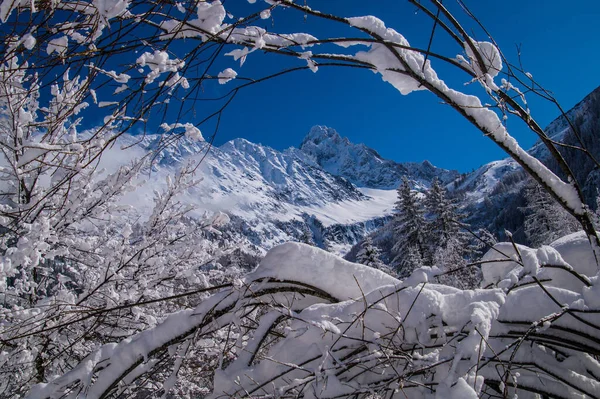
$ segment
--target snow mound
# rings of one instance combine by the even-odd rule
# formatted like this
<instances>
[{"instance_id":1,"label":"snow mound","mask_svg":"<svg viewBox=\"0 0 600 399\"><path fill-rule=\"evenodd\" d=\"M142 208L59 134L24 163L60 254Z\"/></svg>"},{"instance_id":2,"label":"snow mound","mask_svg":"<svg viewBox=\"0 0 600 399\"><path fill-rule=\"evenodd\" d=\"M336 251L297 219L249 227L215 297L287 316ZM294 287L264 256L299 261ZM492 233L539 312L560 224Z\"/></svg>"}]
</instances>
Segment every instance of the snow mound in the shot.
<instances>
[{"instance_id":1,"label":"snow mound","mask_svg":"<svg viewBox=\"0 0 600 399\"><path fill-rule=\"evenodd\" d=\"M269 278L268 283L274 283L273 279L315 287L346 300L341 302L312 304L299 312L273 311L263 316L254 336L245 347L245 351L254 350L275 321L281 316L291 317L292 321L285 329L286 337L270 347L258 362L249 367L237 360L227 367L215 373L213 398L225 396L238 397L260 391L268 396L289 393L301 388L308 398L311 392L318 392L317 397L342 397L356 393L362 384L372 384L397 378L397 370L406 370L410 374L413 367L427 367L444 358L454 359L454 367L437 369L434 375L425 375L421 383L431 382L452 390L454 397L477 397L477 392L464 381L476 379L474 368L483 346L481 336L487 337L504 301L504 294L499 290L462 291L426 283L411 283L417 279L409 279L403 283L375 269L345 261L320 249L297 243L288 243L272 249L254 273L247 276L246 285L256 280ZM386 349L400 344L405 348L418 348L412 356L400 357L394 368L387 365ZM444 326L466 334L453 345L443 345L447 338L436 337L434 331L443 334ZM366 372L354 383L354 370L346 366L356 362ZM405 387L411 395L416 391ZM245 354L239 357L247 362Z\"/></svg>"},{"instance_id":2,"label":"snow mound","mask_svg":"<svg viewBox=\"0 0 600 399\"><path fill-rule=\"evenodd\" d=\"M301 243L289 242L271 249L255 271L247 277L248 281L256 280L260 278L273 278L278 280L300 282L322 289L340 300L357 298L380 287L390 285L398 285L400 281L376 269L366 266L349 262L321 249Z\"/></svg>"},{"instance_id":3,"label":"snow mound","mask_svg":"<svg viewBox=\"0 0 600 399\"><path fill-rule=\"evenodd\" d=\"M557 250L568 264L572 266L575 271L589 277L595 276L598 270L596 263L594 254L589 241L584 231L580 231L565 236L553 242L549 245Z\"/></svg>"},{"instance_id":4,"label":"snow mound","mask_svg":"<svg viewBox=\"0 0 600 399\"><path fill-rule=\"evenodd\" d=\"M596 275L598 269L590 244L584 232L580 231L561 238L547 246L535 249L509 243L498 243L483 256L482 260L483 286L495 285L504 288L509 288L525 276L534 277L543 282L545 286L554 287L579 293L586 287L590 285L590 278Z\"/></svg>"},{"instance_id":5,"label":"snow mound","mask_svg":"<svg viewBox=\"0 0 600 399\"><path fill-rule=\"evenodd\" d=\"M150 356L166 354L171 343L184 339L209 337L219 329L237 329L240 334L225 346L233 345L231 361L221 363L214 373L214 392L208 398L235 397L348 397L368 392L376 394L402 391L402 397L431 398L435 397L472 398L489 396L510 377L519 386L508 385L508 396L539 392L558 397L598 397L600 393L600 365L594 357L600 350L600 290L595 277L584 279L582 293L564 288L565 279L557 278L546 284L548 265L560 266L557 270L569 274L569 266L562 257L559 248L569 260L584 260L581 236L575 234L538 249L504 243L497 244L484 258L484 273L487 281L497 284L500 288L461 290L428 283L425 270L419 269L408 279L401 282L375 269L348 262L320 249L297 243L289 243L273 248L254 272L202 302L193 310L182 311L169 317L157 326L118 343L104 345L71 371L49 383L36 385L28 397L33 399L60 396L77 386L90 397L98 397L122 378L143 372L153 364ZM497 370L511 363L519 374L514 377L503 376Z\"/></svg>"}]
</instances>

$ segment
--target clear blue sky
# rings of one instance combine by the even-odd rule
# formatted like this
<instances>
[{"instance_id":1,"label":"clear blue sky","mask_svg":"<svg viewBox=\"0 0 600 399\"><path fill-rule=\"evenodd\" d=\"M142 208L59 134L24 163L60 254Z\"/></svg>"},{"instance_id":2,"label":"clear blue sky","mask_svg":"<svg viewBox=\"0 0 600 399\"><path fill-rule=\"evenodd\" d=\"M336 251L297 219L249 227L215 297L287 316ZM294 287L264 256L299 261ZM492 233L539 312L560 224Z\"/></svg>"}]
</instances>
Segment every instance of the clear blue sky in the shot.
<instances>
[{"instance_id":1,"label":"clear blue sky","mask_svg":"<svg viewBox=\"0 0 600 399\"><path fill-rule=\"evenodd\" d=\"M363 142L375 149L384 157L400 161L430 161L436 166L467 171L505 156L497 147L447 106L443 105L429 92L417 92L404 97L373 73L342 68L322 68L316 73L302 71L251 87L241 92L224 115L215 141L217 145L236 137L241 137L279 149L298 145L311 126L318 124L330 126L354 142ZM600 0L577 0L570 2L558 0L513 0L493 1L465 0L493 35L508 58L516 61L516 45L521 45L523 63L536 79L555 94L565 109L569 109L600 84ZM406 2L390 0L363 1L345 0L307 1L311 7L344 16L375 15L406 36L412 45L426 47L432 22ZM275 14L274 21L261 21L269 31L307 31L319 37L339 35L337 25L323 28L318 20L284 10ZM282 57L251 55L242 68L232 61L220 62L216 67L232 66L241 76L258 77L264 69L275 70L283 65L302 65L302 61L281 61ZM551 104L529 99L533 114L544 127L559 114ZM508 126L526 148L533 144L536 138L515 124ZM443 52L448 43L441 35L437 35L433 47ZM451 73L448 78L465 80L464 75L455 76ZM448 55L459 51L454 46ZM485 36L475 31L481 41Z\"/></svg>"}]
</instances>

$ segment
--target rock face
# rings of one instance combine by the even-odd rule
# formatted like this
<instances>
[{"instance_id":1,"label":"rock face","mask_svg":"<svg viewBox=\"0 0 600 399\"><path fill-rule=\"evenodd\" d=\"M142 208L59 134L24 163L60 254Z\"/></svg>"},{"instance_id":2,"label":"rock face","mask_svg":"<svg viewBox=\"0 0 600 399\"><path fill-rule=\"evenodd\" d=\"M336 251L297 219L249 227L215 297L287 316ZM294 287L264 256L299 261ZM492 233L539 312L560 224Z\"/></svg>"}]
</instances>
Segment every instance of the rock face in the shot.
<instances>
[{"instance_id":1,"label":"rock face","mask_svg":"<svg viewBox=\"0 0 600 399\"><path fill-rule=\"evenodd\" d=\"M400 163L384 159L373 149L361 144L354 144L346 138L339 135L334 129L322 126L314 126L300 144L300 150L327 172L347 179L358 187L364 187L382 189L394 189L398 187L403 176L407 176L418 185L427 186L436 177L441 181L447 183L455 179L459 176L458 172L437 168L427 161L420 163Z\"/></svg>"}]
</instances>

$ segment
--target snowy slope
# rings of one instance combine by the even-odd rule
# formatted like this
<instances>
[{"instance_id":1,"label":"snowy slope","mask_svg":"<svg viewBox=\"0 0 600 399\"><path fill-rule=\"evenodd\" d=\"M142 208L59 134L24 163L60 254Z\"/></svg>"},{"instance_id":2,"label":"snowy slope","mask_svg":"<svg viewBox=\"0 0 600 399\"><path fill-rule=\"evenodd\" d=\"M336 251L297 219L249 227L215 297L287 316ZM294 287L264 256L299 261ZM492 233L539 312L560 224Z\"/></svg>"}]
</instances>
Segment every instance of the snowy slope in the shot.
<instances>
[{"instance_id":1,"label":"snowy slope","mask_svg":"<svg viewBox=\"0 0 600 399\"><path fill-rule=\"evenodd\" d=\"M162 168L174 168L185 160L199 163L198 173L203 179L194 190L198 203L210 209L228 212L250 219L262 219L266 216L279 220L288 220L306 213L318 216L325 226L336 224L350 224L364 221L391 213L395 199L395 191L361 188L357 188L346 180L326 172L319 167L302 158L302 153L292 149L280 152L268 147L252 143L244 139L236 139L208 151L200 145L184 139L175 147L171 147L160 155ZM149 137L150 145L155 137Z\"/></svg>"},{"instance_id":2,"label":"snowy slope","mask_svg":"<svg viewBox=\"0 0 600 399\"><path fill-rule=\"evenodd\" d=\"M399 163L384 159L374 150L362 144L356 144L351 142L346 138L339 135L334 129L322 126L314 126L302 142L300 149L325 170L332 174L344 177L359 187L364 187L382 189L394 189L398 187L403 176L407 176L418 185L427 187L432 180L436 177L443 182L449 182L458 177L458 172L437 168L427 161L420 163Z\"/></svg>"},{"instance_id":3,"label":"snowy slope","mask_svg":"<svg viewBox=\"0 0 600 399\"><path fill-rule=\"evenodd\" d=\"M549 124L544 130L547 135L554 141L562 142L570 128L567 118L573 123L578 122L579 125L585 125L593 119L598 117L598 109L597 98L600 97L600 86L589 94L571 109L565 112L565 116L561 115ZM539 141L528 151L533 155L541 159L548 157L548 149Z\"/></svg>"},{"instance_id":4,"label":"snowy slope","mask_svg":"<svg viewBox=\"0 0 600 399\"><path fill-rule=\"evenodd\" d=\"M207 210L211 212L223 211L232 217L231 232L236 234L240 232L254 245L266 249L285 241L298 240L308 230L317 245L326 246L338 253L343 252L370 231L382 225L392 213L396 195L395 190L382 190L356 187L344 178L328 173L303 152L294 148L281 152L265 146L252 143L244 139L235 139L219 147L210 147L207 143L191 141L183 137L178 140L158 135L136 137L124 135L120 140L120 145L106 154L107 162L111 167L152 151L156 151L152 168L145 176L146 184L131 196L126 197L127 203L140 209L150 209L154 188L164 183L166 176L190 161L197 166L196 177L202 180L180 199L185 202L197 205L200 214Z\"/></svg>"},{"instance_id":5,"label":"snowy slope","mask_svg":"<svg viewBox=\"0 0 600 399\"><path fill-rule=\"evenodd\" d=\"M446 185L449 190L464 199L464 205L468 214L472 215L468 222L475 226L484 226L501 237L505 229L511 230L517 242L524 239L522 230L523 215L519 208L524 206L525 199L522 191L528 177L519 165L509 157L502 160L491 162L466 175L465 175ZM575 124L583 141L595 157L600 156L600 145L597 139L600 122L600 87L593 91L574 107L566 112L566 116ZM567 148L558 148L572 169L583 190L587 202L593 206L597 190L600 186L600 176L593 163L581 153ZM559 116L545 128L546 134L555 141L578 146L578 140L569 132L570 128L565 116ZM558 171L557 165L550 156L545 146L538 141L528 152L542 161L551 169Z\"/></svg>"},{"instance_id":6,"label":"snowy slope","mask_svg":"<svg viewBox=\"0 0 600 399\"><path fill-rule=\"evenodd\" d=\"M498 184L505 184L505 178L522 169L511 157L498 161L494 161L484 165L469 174L456 180L448 185L449 189L465 193L471 201L479 202L485 197L492 193ZM599 86L565 114L571 121L579 126L580 132L588 146L597 137L586 137L586 130L594 119L597 119L600 112L599 104L600 92ZM565 117L561 115L549 124L544 130L551 139L558 142L564 141L570 128ZM549 157L548 149L539 141L527 152L546 163ZM597 132L589 133L597 136Z\"/></svg>"},{"instance_id":7,"label":"snowy slope","mask_svg":"<svg viewBox=\"0 0 600 399\"><path fill-rule=\"evenodd\" d=\"M219 147L209 147L207 143L193 142L184 138L174 141L159 135L140 137L123 136L122 143L139 156L140 152L157 151L152 173L147 176L149 187L160 183L167 174L189 161L199 164L196 175L203 179L184 199L203 210L227 212L233 219L231 229L241 233L256 246L266 249L283 242L310 235L315 244L342 253L368 233L384 224L392 214L396 195L395 189L406 175L418 191L428 187L433 178L441 179L448 189L464 199L467 208L474 216L469 221L477 226L487 226L496 232L502 232L506 227L514 232L519 229L518 210L524 178L521 168L511 159L495 161L465 175L435 167L426 161L422 163L399 163L384 159L374 150L362 144L356 144L341 136L333 128L314 126L298 147L280 151L242 139L235 139ZM566 114L584 121L597 114L597 104L590 99L600 96L599 88ZM548 134L556 140L563 139L568 125L561 116L547 127ZM138 198L131 199L132 205L152 201L152 189L148 188L143 202ZM531 150L532 154L544 157L544 149L536 144ZM506 225L507 220L514 221L514 225ZM122 157L108 154L114 159ZM514 207L514 213L506 212Z\"/></svg>"},{"instance_id":8,"label":"snowy slope","mask_svg":"<svg viewBox=\"0 0 600 399\"><path fill-rule=\"evenodd\" d=\"M357 189L367 197L367 199L357 200L349 200L327 203L321 206L313 206L300 208L302 212L315 215L322 223L326 227L337 224L351 224L363 222L384 216L388 216L393 214L394 205L397 200L397 195L396 190L386 190L363 188Z\"/></svg>"},{"instance_id":9,"label":"snowy slope","mask_svg":"<svg viewBox=\"0 0 600 399\"><path fill-rule=\"evenodd\" d=\"M457 180L447 185L447 188L451 191L464 192L467 202L472 202L479 203L486 197L492 194L502 180L508 175L522 168L511 158L507 158L499 161L494 161L484 165L476 170Z\"/></svg>"}]
</instances>

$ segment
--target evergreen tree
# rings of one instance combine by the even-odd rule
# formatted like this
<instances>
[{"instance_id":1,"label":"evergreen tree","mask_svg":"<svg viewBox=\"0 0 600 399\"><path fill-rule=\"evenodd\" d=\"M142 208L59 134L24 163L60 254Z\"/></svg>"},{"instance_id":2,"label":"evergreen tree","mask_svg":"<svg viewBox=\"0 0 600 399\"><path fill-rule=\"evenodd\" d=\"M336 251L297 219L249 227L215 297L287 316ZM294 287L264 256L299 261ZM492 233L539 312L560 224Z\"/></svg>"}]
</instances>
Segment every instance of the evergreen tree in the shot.
<instances>
[{"instance_id":1,"label":"evergreen tree","mask_svg":"<svg viewBox=\"0 0 600 399\"><path fill-rule=\"evenodd\" d=\"M398 277L403 278L408 277L414 270L424 266L423 258L420 250L417 245L409 245L405 250L403 254L397 257L399 262L396 266L398 270Z\"/></svg>"},{"instance_id":2,"label":"evergreen tree","mask_svg":"<svg viewBox=\"0 0 600 399\"><path fill-rule=\"evenodd\" d=\"M311 229L305 224L302 226L299 241L302 243L304 243L312 246L316 246Z\"/></svg>"},{"instance_id":3,"label":"evergreen tree","mask_svg":"<svg viewBox=\"0 0 600 399\"><path fill-rule=\"evenodd\" d=\"M480 278L480 270L475 267L466 267L467 259L472 259L481 252L481 245L473 246L472 239L461 227L462 220L465 216L459 210L457 202L449 198L446 189L440 185L438 180L434 179L431 187L426 193L425 199L426 223L426 261L440 268L442 272L453 271L450 273L441 275L438 279L441 283L463 289L470 289L478 286Z\"/></svg>"},{"instance_id":4,"label":"evergreen tree","mask_svg":"<svg viewBox=\"0 0 600 399\"><path fill-rule=\"evenodd\" d=\"M373 244L371 237L368 235L362 243L356 258L358 264L359 263L376 268L383 264L382 263L379 257L380 255L380 250L375 246Z\"/></svg>"},{"instance_id":5,"label":"evergreen tree","mask_svg":"<svg viewBox=\"0 0 600 399\"><path fill-rule=\"evenodd\" d=\"M520 210L525 213L524 231L530 246L537 247L547 244L565 235L579 230L580 226L573 216L566 211L535 181L531 180L525 188L525 197L528 204Z\"/></svg>"},{"instance_id":6,"label":"evergreen tree","mask_svg":"<svg viewBox=\"0 0 600 399\"><path fill-rule=\"evenodd\" d=\"M398 194L398 200L395 208L397 212L394 219L394 235L395 243L392 251L395 255L392 263L394 267L401 269L400 274L405 274L404 269L411 270L422 265L424 249L424 230L425 220L423 214L422 205L418 197L411 189L407 178L403 177L402 183L397 190Z\"/></svg>"},{"instance_id":7,"label":"evergreen tree","mask_svg":"<svg viewBox=\"0 0 600 399\"><path fill-rule=\"evenodd\" d=\"M440 185L438 180L434 178L431 188L426 192L425 201L425 209L428 220L427 227L427 241L431 250L430 254L433 255L438 247L445 247L451 238L459 235L460 230L458 222L461 217L459 213L457 204L448 198L446 190Z\"/></svg>"}]
</instances>

